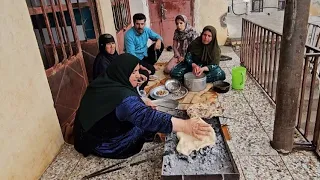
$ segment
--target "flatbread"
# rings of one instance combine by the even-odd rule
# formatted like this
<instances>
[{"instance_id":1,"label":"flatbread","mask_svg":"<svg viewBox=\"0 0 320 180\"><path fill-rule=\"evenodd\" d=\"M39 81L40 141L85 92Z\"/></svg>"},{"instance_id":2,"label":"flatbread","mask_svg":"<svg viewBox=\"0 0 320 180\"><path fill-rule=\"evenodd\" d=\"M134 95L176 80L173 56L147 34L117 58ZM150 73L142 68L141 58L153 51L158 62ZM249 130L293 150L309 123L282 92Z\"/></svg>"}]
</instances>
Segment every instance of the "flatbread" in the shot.
<instances>
[{"instance_id":1,"label":"flatbread","mask_svg":"<svg viewBox=\"0 0 320 180\"><path fill-rule=\"evenodd\" d=\"M207 97L206 101L207 103L211 104L215 104L217 101L217 96L215 95L209 94L205 96Z\"/></svg>"},{"instance_id":2,"label":"flatbread","mask_svg":"<svg viewBox=\"0 0 320 180\"><path fill-rule=\"evenodd\" d=\"M189 92L186 97L184 97L181 101L181 103L186 104L192 103L191 102L195 95L195 93L191 92Z\"/></svg>"},{"instance_id":3,"label":"flatbread","mask_svg":"<svg viewBox=\"0 0 320 180\"><path fill-rule=\"evenodd\" d=\"M182 132L177 132L177 136L179 140L176 150L180 153L187 156L191 154L191 152L195 150L198 151L198 150L207 146L210 146L215 144L216 140L216 136L215 132L211 126L211 131L210 135L203 138L203 140L198 140L198 139L194 137L189 135ZM196 118L195 121L201 121L205 123L201 118Z\"/></svg>"},{"instance_id":4,"label":"flatbread","mask_svg":"<svg viewBox=\"0 0 320 180\"><path fill-rule=\"evenodd\" d=\"M201 97L201 101L199 102L204 103L207 101L207 100L206 96L202 95Z\"/></svg>"},{"instance_id":5,"label":"flatbread","mask_svg":"<svg viewBox=\"0 0 320 180\"><path fill-rule=\"evenodd\" d=\"M195 95L192 100L191 103L193 104L197 103L201 103L201 97L199 95Z\"/></svg>"},{"instance_id":6,"label":"flatbread","mask_svg":"<svg viewBox=\"0 0 320 180\"><path fill-rule=\"evenodd\" d=\"M215 105L217 104L205 103L197 103L192 105L187 109L187 113L190 118L194 118L198 117L206 119L210 119L213 117L219 117L223 115L223 111L224 111L222 107Z\"/></svg>"}]
</instances>

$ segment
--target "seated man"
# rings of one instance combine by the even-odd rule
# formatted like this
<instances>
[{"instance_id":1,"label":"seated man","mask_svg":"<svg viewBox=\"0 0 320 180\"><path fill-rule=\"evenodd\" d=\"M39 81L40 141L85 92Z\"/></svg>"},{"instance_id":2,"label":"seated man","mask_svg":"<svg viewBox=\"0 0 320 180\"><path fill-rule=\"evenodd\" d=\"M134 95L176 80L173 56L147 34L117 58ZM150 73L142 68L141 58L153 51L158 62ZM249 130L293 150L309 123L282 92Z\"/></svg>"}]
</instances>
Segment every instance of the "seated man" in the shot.
<instances>
[{"instance_id":1,"label":"seated man","mask_svg":"<svg viewBox=\"0 0 320 180\"><path fill-rule=\"evenodd\" d=\"M124 40L125 48L125 52L133 55L140 59L140 68L142 71L146 71L150 74L154 74L155 73L155 69L153 65L156 63L162 52L164 48L164 44L162 42L162 37L147 27L145 27L146 17L143 13L138 13L133 16L133 18L134 26L126 32ZM149 39L150 39L155 42L148 48L147 44L148 40ZM141 72L139 73L146 74L142 72Z\"/></svg>"}]
</instances>

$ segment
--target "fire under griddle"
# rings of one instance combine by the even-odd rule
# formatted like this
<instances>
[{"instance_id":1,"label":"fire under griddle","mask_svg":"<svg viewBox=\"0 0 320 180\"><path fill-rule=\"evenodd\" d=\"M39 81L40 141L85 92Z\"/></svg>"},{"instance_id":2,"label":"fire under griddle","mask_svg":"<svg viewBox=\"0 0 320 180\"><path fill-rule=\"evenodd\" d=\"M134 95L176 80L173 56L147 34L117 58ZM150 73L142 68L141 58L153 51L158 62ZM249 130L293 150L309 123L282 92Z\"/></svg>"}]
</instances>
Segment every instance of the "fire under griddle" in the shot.
<instances>
[{"instance_id":1,"label":"fire under griddle","mask_svg":"<svg viewBox=\"0 0 320 180\"><path fill-rule=\"evenodd\" d=\"M225 139L224 135L223 135L219 118L211 118L213 119L205 120L207 123L211 124L215 131L216 135L216 144L212 146L203 148L198 151L194 151L188 156L182 155L176 151L176 147L178 143L178 139L176 133L172 133L166 137L166 142L165 144L162 168L162 179L167 180L194 180L192 179L201 180L207 180L211 179L218 180L239 180L239 172L233 158ZM183 111L179 111L178 114L172 114L180 117L184 116L185 119L186 115L183 115Z\"/></svg>"}]
</instances>

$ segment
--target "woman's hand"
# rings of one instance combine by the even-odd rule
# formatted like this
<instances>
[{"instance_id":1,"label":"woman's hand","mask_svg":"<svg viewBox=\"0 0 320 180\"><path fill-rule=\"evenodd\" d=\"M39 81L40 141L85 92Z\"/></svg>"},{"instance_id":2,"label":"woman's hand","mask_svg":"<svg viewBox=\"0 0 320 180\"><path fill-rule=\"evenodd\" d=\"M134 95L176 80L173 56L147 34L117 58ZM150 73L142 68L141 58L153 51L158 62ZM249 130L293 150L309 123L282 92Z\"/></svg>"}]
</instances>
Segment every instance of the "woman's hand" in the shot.
<instances>
[{"instance_id":1,"label":"woman's hand","mask_svg":"<svg viewBox=\"0 0 320 180\"><path fill-rule=\"evenodd\" d=\"M205 71L209 71L208 67L206 66L200 68L199 69L195 75L198 77L202 75Z\"/></svg>"},{"instance_id":2,"label":"woman's hand","mask_svg":"<svg viewBox=\"0 0 320 180\"><path fill-rule=\"evenodd\" d=\"M200 70L200 68L197 64L193 63L192 64L192 71L195 76L197 76L197 75Z\"/></svg>"},{"instance_id":3,"label":"woman's hand","mask_svg":"<svg viewBox=\"0 0 320 180\"><path fill-rule=\"evenodd\" d=\"M191 118L193 119L185 120L186 124L184 129L183 132L192 136L200 140L204 139L203 138L203 136L209 136L211 132L211 129L209 124L205 123L200 120L196 118Z\"/></svg>"},{"instance_id":4,"label":"woman's hand","mask_svg":"<svg viewBox=\"0 0 320 180\"><path fill-rule=\"evenodd\" d=\"M202 75L204 71L204 69L203 68L199 68L199 69L196 75L198 77Z\"/></svg>"},{"instance_id":5,"label":"woman's hand","mask_svg":"<svg viewBox=\"0 0 320 180\"><path fill-rule=\"evenodd\" d=\"M141 74L140 73L140 77L138 81L138 85L140 86L145 82L147 81L147 77L145 75Z\"/></svg>"},{"instance_id":6,"label":"woman's hand","mask_svg":"<svg viewBox=\"0 0 320 180\"><path fill-rule=\"evenodd\" d=\"M171 120L173 125L173 131L176 132L183 132L192 136L200 140L202 140L203 136L207 136L210 135L211 131L210 125L201 121L200 119L194 118L188 120L184 120L173 117Z\"/></svg>"}]
</instances>

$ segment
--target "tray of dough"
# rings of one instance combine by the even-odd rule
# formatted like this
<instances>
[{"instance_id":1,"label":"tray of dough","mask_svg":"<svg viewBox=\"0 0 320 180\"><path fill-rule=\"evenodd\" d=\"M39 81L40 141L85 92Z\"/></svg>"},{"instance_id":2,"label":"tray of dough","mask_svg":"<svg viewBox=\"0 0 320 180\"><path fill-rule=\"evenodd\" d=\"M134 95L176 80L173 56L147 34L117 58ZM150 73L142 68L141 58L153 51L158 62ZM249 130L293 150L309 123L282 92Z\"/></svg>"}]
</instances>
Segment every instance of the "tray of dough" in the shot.
<instances>
[{"instance_id":1,"label":"tray of dough","mask_svg":"<svg viewBox=\"0 0 320 180\"><path fill-rule=\"evenodd\" d=\"M218 180L238 180L240 175L225 138L222 132L221 125L219 119L215 117L210 119L203 119L211 125L214 132L208 141L212 144L208 146L205 141L203 144L195 139L190 139L193 137L187 137L180 134L172 133L167 135L165 143L161 178L165 180L207 180L211 179ZM188 115L184 114L184 119ZM181 111L179 115L181 118Z\"/></svg>"}]
</instances>

